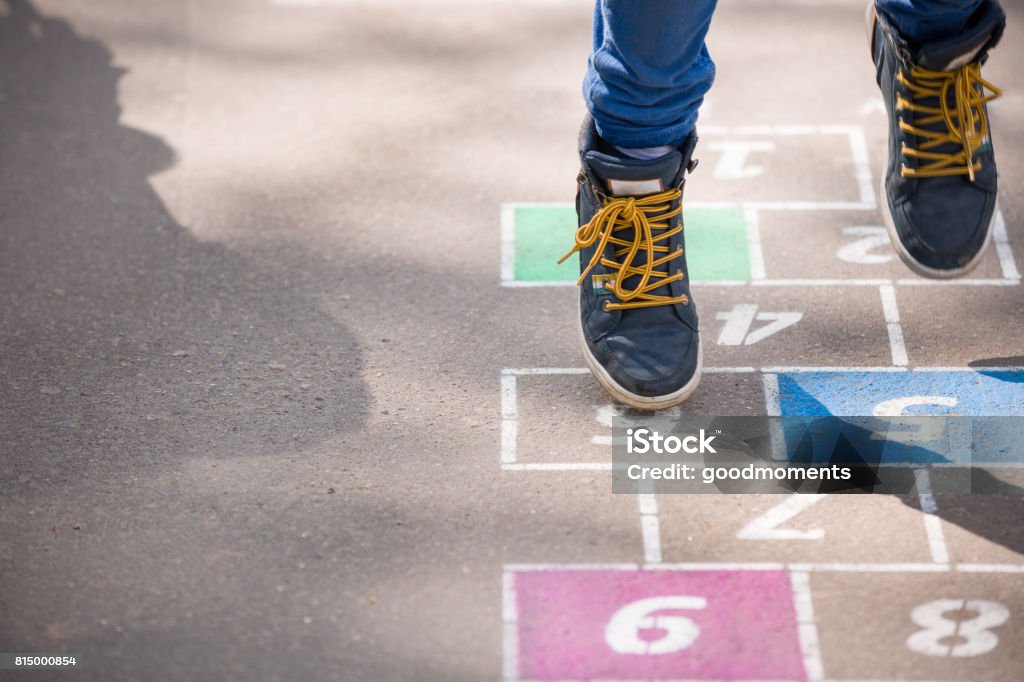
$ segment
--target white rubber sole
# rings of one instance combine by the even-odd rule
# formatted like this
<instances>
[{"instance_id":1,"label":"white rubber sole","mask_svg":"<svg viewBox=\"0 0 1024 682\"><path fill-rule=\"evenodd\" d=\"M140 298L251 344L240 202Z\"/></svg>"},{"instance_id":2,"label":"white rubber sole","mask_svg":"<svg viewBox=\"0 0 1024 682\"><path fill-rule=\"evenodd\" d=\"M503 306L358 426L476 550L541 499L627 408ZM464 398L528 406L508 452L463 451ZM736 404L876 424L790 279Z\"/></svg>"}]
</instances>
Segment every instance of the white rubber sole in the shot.
<instances>
[{"instance_id":1,"label":"white rubber sole","mask_svg":"<svg viewBox=\"0 0 1024 682\"><path fill-rule=\"evenodd\" d=\"M976 268L989 248L992 240L995 221L999 208L997 199L984 242L978 253L966 264L959 268L946 270L933 268L925 265L916 260L905 248L900 241L888 203L885 185L885 180L888 163L888 148L886 148L885 158L882 168L879 187L879 200L883 220L891 241L897 253L903 262L913 271L921 276L933 279L951 279L960 277L967 274Z\"/></svg>"},{"instance_id":2,"label":"white rubber sole","mask_svg":"<svg viewBox=\"0 0 1024 682\"><path fill-rule=\"evenodd\" d=\"M583 332L582 324L579 324L579 337L581 349L585 362L599 384L616 400L626 405L640 410L653 411L665 409L681 404L695 393L702 374L703 354L703 346L698 335L698 353L696 369L694 375L683 387L672 393L663 396L651 397L638 395L629 391L616 382L591 353Z\"/></svg>"}]
</instances>

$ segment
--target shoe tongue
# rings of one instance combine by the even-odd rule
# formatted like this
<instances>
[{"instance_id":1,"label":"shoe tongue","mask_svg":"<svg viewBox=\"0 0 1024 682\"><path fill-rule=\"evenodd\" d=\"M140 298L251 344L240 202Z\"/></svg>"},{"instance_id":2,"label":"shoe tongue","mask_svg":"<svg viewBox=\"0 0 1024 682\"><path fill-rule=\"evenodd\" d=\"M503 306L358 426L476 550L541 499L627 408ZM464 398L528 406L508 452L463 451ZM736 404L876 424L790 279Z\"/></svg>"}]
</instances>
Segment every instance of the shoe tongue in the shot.
<instances>
[{"instance_id":1,"label":"shoe tongue","mask_svg":"<svg viewBox=\"0 0 1024 682\"><path fill-rule=\"evenodd\" d=\"M961 38L957 38L954 45L930 45L920 48L915 60L918 65L926 69L934 71L953 71L977 60L990 40L987 35L979 39L976 36L972 43L968 44Z\"/></svg>"},{"instance_id":2,"label":"shoe tongue","mask_svg":"<svg viewBox=\"0 0 1024 682\"><path fill-rule=\"evenodd\" d=\"M682 154L676 151L670 152L666 155L650 161L644 160L618 158L601 152L591 151L585 154L585 161L601 184L603 193L612 196L640 196L660 192L675 186L682 161Z\"/></svg>"},{"instance_id":3,"label":"shoe tongue","mask_svg":"<svg viewBox=\"0 0 1024 682\"><path fill-rule=\"evenodd\" d=\"M983 58L989 49L997 43L1002 34L1005 23L1005 15L999 7L987 3L972 17L964 30L956 35L946 39L918 46L912 55L914 62L920 66L933 71L951 71Z\"/></svg>"}]
</instances>

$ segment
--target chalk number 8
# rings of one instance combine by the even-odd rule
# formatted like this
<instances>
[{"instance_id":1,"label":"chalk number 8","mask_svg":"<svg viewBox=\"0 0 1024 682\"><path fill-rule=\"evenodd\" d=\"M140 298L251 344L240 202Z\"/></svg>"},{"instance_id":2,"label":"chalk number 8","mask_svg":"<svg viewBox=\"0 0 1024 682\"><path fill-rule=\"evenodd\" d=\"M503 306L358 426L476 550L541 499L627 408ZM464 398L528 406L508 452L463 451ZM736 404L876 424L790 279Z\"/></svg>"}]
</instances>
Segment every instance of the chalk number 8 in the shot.
<instances>
[{"instance_id":1,"label":"chalk number 8","mask_svg":"<svg viewBox=\"0 0 1024 682\"><path fill-rule=\"evenodd\" d=\"M1005 606L995 601L951 599L941 599L919 605L911 613L912 620L923 628L912 634L906 641L907 647L919 654L943 657L972 657L988 653L998 646L998 636L990 630L1003 624L1010 618L1010 612ZM977 613L973 618L958 621L946 617L947 613L961 610Z\"/></svg>"}]
</instances>

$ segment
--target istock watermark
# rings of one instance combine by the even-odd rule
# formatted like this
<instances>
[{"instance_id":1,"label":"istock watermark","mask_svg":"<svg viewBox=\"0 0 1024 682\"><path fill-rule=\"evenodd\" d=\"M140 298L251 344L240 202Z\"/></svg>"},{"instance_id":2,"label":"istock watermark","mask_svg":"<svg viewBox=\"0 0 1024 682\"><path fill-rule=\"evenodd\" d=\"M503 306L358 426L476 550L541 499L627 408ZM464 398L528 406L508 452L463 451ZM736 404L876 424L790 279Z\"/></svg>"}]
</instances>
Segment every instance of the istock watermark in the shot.
<instances>
[{"instance_id":1,"label":"istock watermark","mask_svg":"<svg viewBox=\"0 0 1024 682\"><path fill-rule=\"evenodd\" d=\"M991 493L1024 495L1024 417L673 417L638 414L613 419L613 493L860 493L911 494L917 487L921 468L929 469L931 490L936 493Z\"/></svg>"},{"instance_id":2,"label":"istock watermark","mask_svg":"<svg viewBox=\"0 0 1024 682\"><path fill-rule=\"evenodd\" d=\"M707 435L705 429L700 429L698 435L692 435L680 437L675 435L663 436L658 432L646 428L626 429L627 439L627 453L646 454L650 452L661 454L675 454L682 452L693 454L716 453L715 449L711 446L711 442L715 439L715 435Z\"/></svg>"},{"instance_id":3,"label":"istock watermark","mask_svg":"<svg viewBox=\"0 0 1024 682\"><path fill-rule=\"evenodd\" d=\"M660 480L672 481L676 480L691 481L699 480L705 484L734 481L853 481L854 472L851 467L835 465L820 467L784 467L776 465L762 465L748 464L744 466L693 466L676 463L675 464L654 466L637 464L627 465L626 476L633 481Z\"/></svg>"}]
</instances>

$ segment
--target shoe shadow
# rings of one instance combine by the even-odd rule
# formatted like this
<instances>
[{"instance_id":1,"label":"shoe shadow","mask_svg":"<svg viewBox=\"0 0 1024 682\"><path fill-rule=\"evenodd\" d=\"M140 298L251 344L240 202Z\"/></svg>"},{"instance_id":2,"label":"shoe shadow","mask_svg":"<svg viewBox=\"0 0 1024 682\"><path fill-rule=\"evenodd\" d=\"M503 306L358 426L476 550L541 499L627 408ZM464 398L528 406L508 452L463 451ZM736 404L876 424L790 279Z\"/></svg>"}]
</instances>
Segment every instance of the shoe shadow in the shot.
<instances>
[{"instance_id":1,"label":"shoe shadow","mask_svg":"<svg viewBox=\"0 0 1024 682\"><path fill-rule=\"evenodd\" d=\"M971 534L1006 548L1019 555L1024 555L1024 532L1014 520L1024 514L1024 488L1014 483L1020 479L1015 470L995 470L972 468L970 478L971 494L935 493L938 508L936 516L963 529ZM828 407L798 387L789 387L789 391L798 392L791 396L800 407L800 416L825 417L831 414ZM851 425L843 431L847 438L836 442L837 449L850 442L865 443L872 441L872 432ZM942 464L948 460L922 447L913 447L906 450L912 461ZM885 475L890 478L901 477L913 484L913 472L909 470L902 472L890 470ZM918 495L900 495L901 500L909 506L920 509L921 505ZM881 461L880 449L868 455L867 462L874 463ZM853 487L835 492L870 492L870 481L863 491ZM854 461L844 452L837 452L837 461ZM800 443L791 457L797 462L800 458ZM954 556L953 561L975 561ZM872 479L874 472L869 467L867 479ZM941 475L943 471L937 470L934 475Z\"/></svg>"},{"instance_id":2,"label":"shoe shadow","mask_svg":"<svg viewBox=\"0 0 1024 682\"><path fill-rule=\"evenodd\" d=\"M1024 383L1024 373L1014 372L1007 372L1005 368L1010 367L1020 367L1024 366L1024 356L1012 356L1008 357L999 357L979 359L968 363L970 367L974 368L981 374L1004 381L1015 383Z\"/></svg>"}]
</instances>

